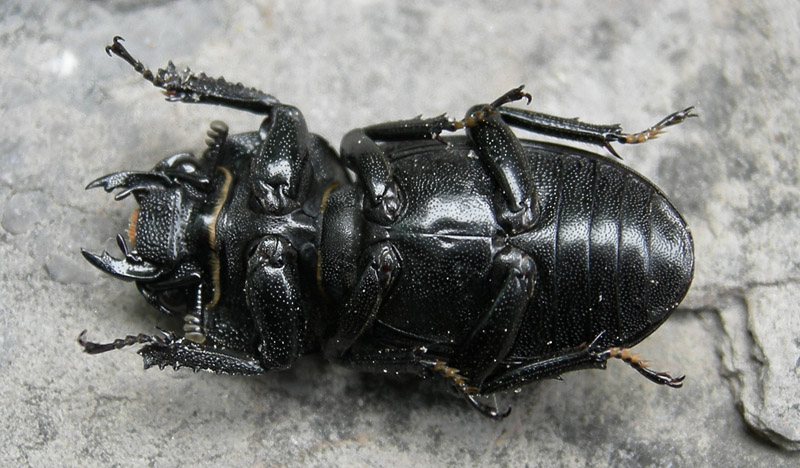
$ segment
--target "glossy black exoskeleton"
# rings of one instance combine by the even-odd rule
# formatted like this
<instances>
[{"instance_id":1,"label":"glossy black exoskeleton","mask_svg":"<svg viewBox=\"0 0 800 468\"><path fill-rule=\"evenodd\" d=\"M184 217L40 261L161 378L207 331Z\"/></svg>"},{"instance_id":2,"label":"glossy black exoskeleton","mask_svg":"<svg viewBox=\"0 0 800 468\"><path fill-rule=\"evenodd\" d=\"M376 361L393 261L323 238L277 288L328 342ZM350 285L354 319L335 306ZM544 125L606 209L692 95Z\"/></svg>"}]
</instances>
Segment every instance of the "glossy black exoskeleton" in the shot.
<instances>
[{"instance_id":1,"label":"glossy black exoskeleton","mask_svg":"<svg viewBox=\"0 0 800 468\"><path fill-rule=\"evenodd\" d=\"M89 262L119 278L134 281L146 300L165 314L184 317L183 334L132 335L104 345L78 338L87 353L99 353L141 342L145 366L187 367L229 374L256 374L290 367L299 356L322 351L328 359L359 369L414 373L440 378L485 414L496 418L506 414L481 401L483 396L577 369L603 368L610 357L622 358L655 383L679 387L683 378L653 371L627 349L645 338L664 322L686 294L693 276L693 244L683 219L657 187L611 158L560 145L518 139L510 127L603 146L615 155L610 143L641 143L693 115L691 108L675 113L643 132L628 135L617 125L594 125L503 106L530 96L517 87L488 105L474 106L460 122L441 117L385 123L351 131L343 139L340 157L322 137L308 132L301 111L257 90L170 66L153 74L125 50L117 37L106 50L121 57L174 101L216 104L266 115L258 131L230 135L222 122L212 122L208 147L200 159L186 152L168 157L146 172L118 172L93 181L87 188L102 187L120 199L132 195L138 203L126 240L117 236L123 258L83 252ZM464 128L467 137L442 138L439 134Z\"/></svg>"}]
</instances>

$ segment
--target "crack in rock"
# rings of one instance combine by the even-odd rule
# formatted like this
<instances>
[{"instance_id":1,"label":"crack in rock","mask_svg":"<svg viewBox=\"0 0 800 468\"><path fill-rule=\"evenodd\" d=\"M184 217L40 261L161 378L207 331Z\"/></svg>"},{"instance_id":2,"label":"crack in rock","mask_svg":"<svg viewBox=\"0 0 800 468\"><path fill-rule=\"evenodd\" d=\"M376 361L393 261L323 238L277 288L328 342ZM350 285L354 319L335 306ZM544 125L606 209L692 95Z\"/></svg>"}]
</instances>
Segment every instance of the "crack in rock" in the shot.
<instances>
[{"instance_id":1,"label":"crack in rock","mask_svg":"<svg viewBox=\"0 0 800 468\"><path fill-rule=\"evenodd\" d=\"M800 450L800 339L800 315L793 307L800 302L800 292L794 284L781 284L756 287L748 291L738 301L731 301L719 311L722 327L727 339L721 350L723 362L746 423L755 431L774 443L788 450Z\"/></svg>"}]
</instances>

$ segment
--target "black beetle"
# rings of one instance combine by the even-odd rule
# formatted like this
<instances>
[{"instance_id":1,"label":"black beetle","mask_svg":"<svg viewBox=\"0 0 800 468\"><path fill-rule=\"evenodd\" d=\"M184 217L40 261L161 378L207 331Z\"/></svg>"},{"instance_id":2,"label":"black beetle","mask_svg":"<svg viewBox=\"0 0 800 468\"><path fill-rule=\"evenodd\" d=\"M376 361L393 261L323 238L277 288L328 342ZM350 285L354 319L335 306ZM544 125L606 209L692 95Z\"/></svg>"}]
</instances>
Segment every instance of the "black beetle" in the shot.
<instances>
[{"instance_id":1,"label":"black beetle","mask_svg":"<svg viewBox=\"0 0 800 468\"><path fill-rule=\"evenodd\" d=\"M645 131L627 135L619 125L596 125L503 106L531 96L516 87L490 104L474 106L463 120L420 117L353 130L343 138L340 157L323 138L308 132L301 111L257 90L177 68L171 63L154 74L128 53L117 38L105 50L124 59L173 101L217 104L265 115L259 130L230 136L224 123L212 122L207 148L200 159L187 152L169 156L148 172L119 172L94 180L87 188L102 187L120 200L132 194L139 204L128 231L129 244L121 235L116 238L124 258L82 252L89 262L116 277L135 282L144 299L165 314L184 317L183 336L165 331L155 336L140 334L99 345L79 336L79 342L91 355L141 342L145 367L184 367L230 374L257 374L290 367L298 356L321 351L331 360L356 368L437 376L487 416L506 416L480 397L573 370L605 367L607 359L620 357L653 382L680 388L683 378L652 371L629 350L663 323L685 296L693 276L693 242L684 221L659 188L611 158L560 145L518 139L510 127L603 146L616 156L611 143L641 143L694 115L692 107L672 114ZM442 138L439 134L464 128L467 137Z\"/></svg>"}]
</instances>

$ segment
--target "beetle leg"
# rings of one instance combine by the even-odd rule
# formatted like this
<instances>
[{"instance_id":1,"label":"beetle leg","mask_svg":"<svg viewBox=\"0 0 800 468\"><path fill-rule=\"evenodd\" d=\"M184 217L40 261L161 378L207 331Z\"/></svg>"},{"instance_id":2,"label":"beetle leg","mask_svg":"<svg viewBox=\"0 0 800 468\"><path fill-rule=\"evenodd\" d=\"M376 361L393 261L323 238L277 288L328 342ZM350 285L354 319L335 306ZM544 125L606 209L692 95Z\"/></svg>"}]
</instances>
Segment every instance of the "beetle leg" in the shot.
<instances>
[{"instance_id":1,"label":"beetle leg","mask_svg":"<svg viewBox=\"0 0 800 468\"><path fill-rule=\"evenodd\" d=\"M468 112L465 118L460 121L453 122L453 129L468 128L472 128L479 125L488 118L488 116L497 112L499 108L505 104L517 101L522 99L526 99L529 105L531 101L531 95L523 91L524 85L510 90L498 98L494 100L491 104L474 106Z\"/></svg>"},{"instance_id":2,"label":"beetle leg","mask_svg":"<svg viewBox=\"0 0 800 468\"><path fill-rule=\"evenodd\" d=\"M245 287L247 303L260 334L261 344L258 348L262 355L256 356L207 343L205 329L201 326L203 309L202 296L202 284L198 284L194 309L184 317L184 337L176 338L172 333L164 333L164 337L143 334L127 336L109 343L96 343L85 340L85 331L77 340L88 354L97 354L137 344L147 344L138 352L144 359L145 368L156 366L162 369L169 366L177 370L182 367L228 374L241 375L261 374L267 370L289 367L297 356L298 338L303 313L297 288L296 252L282 239L267 235L256 245L248 260L248 277ZM124 243L120 240L121 248L125 251ZM142 290L146 298L149 294ZM157 307L158 303L150 299Z\"/></svg>"},{"instance_id":3,"label":"beetle leg","mask_svg":"<svg viewBox=\"0 0 800 468\"><path fill-rule=\"evenodd\" d=\"M266 236L259 241L248 258L247 279L245 283L245 291L248 308L260 333L261 343L259 347L261 364L268 369L284 369L290 367L298 355L298 339L304 313L298 288L297 253L286 240L275 236Z\"/></svg>"},{"instance_id":4,"label":"beetle leg","mask_svg":"<svg viewBox=\"0 0 800 468\"><path fill-rule=\"evenodd\" d=\"M118 350L128 346L132 346L137 344L154 343L158 342L159 338L142 333L135 335L128 335L123 338L119 338L109 343L99 343L86 340L87 330L83 330L80 334L77 340L79 345L82 346L87 354L99 354L114 350Z\"/></svg>"},{"instance_id":5,"label":"beetle leg","mask_svg":"<svg viewBox=\"0 0 800 468\"><path fill-rule=\"evenodd\" d=\"M624 133L620 124L601 125L582 122L576 118L566 118L545 114L523 109L503 107L496 110L507 124L527 131L559 138L593 144L605 147L612 155L619 157L610 144L614 142L624 144L642 143L655 138L665 131L666 127L678 124L689 118L698 116L692 107L671 114L646 130L632 134Z\"/></svg>"},{"instance_id":6,"label":"beetle leg","mask_svg":"<svg viewBox=\"0 0 800 468\"><path fill-rule=\"evenodd\" d=\"M624 144L635 144L642 143L656 138L665 131L667 127L679 124L685 121L687 118L698 117L699 115L693 111L695 107L691 106L680 111L675 112L667 116L656 124L643 131L631 134L623 133L613 133L606 136L606 147L609 147L608 143L613 141Z\"/></svg>"},{"instance_id":7,"label":"beetle leg","mask_svg":"<svg viewBox=\"0 0 800 468\"><path fill-rule=\"evenodd\" d=\"M533 293L536 276L536 267L531 258L521 250L509 246L498 253L495 257L491 280L496 286L496 295L490 306L477 321L477 325L470 336L457 350L452 365L460 369L476 388L481 388L482 382L493 373L498 364L503 360L516 340L519 327Z\"/></svg>"},{"instance_id":8,"label":"beetle leg","mask_svg":"<svg viewBox=\"0 0 800 468\"><path fill-rule=\"evenodd\" d=\"M452 390L462 397L474 408L485 416L495 419L501 419L507 417L511 411L510 407L501 412L496 407L483 402L477 388L469 384L469 379L460 374L459 369L449 366L442 360L425 358L426 351L424 347L401 349L375 349L367 346L367 349L361 349L350 351L339 360L340 364L359 369L377 371L381 370L385 373L421 373L426 370L443 377Z\"/></svg>"},{"instance_id":9,"label":"beetle leg","mask_svg":"<svg viewBox=\"0 0 800 468\"><path fill-rule=\"evenodd\" d=\"M404 203L403 196L393 176L392 168L386 156L376 142L366 134L363 129L357 129L349 132L343 139L341 153L346 165L356 173L367 195L367 202L371 205L364 214L372 221L386 225L393 223L399 216Z\"/></svg>"},{"instance_id":10,"label":"beetle leg","mask_svg":"<svg viewBox=\"0 0 800 468\"><path fill-rule=\"evenodd\" d=\"M614 358L620 359L627 363L645 377L655 383L675 388L680 388L686 376L673 377L667 373L654 371L648 368L646 361L641 360L638 355L625 348L613 347L598 351L591 343L556 355L526 363L506 364L500 367L506 367L486 380L480 389L481 393L488 394L504 390L518 388L526 384L540 379L557 377L564 373L578 370L594 368L605 369L608 360Z\"/></svg>"},{"instance_id":11,"label":"beetle leg","mask_svg":"<svg viewBox=\"0 0 800 468\"><path fill-rule=\"evenodd\" d=\"M370 344L354 343L353 347L335 360L341 365L359 370L380 371L387 373L420 373L429 367L424 366L422 358L426 353L418 348L377 348Z\"/></svg>"},{"instance_id":12,"label":"beetle leg","mask_svg":"<svg viewBox=\"0 0 800 468\"><path fill-rule=\"evenodd\" d=\"M305 121L299 110L291 106L277 105L271 109L270 114L264 121L259 132L263 140L251 161L249 180L253 202L250 207L270 215L281 215L291 212L299 206L304 190L308 188L303 186L303 174L308 156L308 147L309 135Z\"/></svg>"},{"instance_id":13,"label":"beetle leg","mask_svg":"<svg viewBox=\"0 0 800 468\"><path fill-rule=\"evenodd\" d=\"M124 39L117 35L113 40L112 44L106 47L106 52L110 55L114 54L126 61L145 79L157 87L164 89L168 101L177 101L191 103L204 103L220 105L261 114L268 114L271 108L280 103L275 97L253 88L248 88L239 83L231 83L221 78L213 78L202 73L195 75L188 68L178 71L173 63L169 62L166 69L159 69L155 74L129 53L121 43Z\"/></svg>"},{"instance_id":14,"label":"beetle leg","mask_svg":"<svg viewBox=\"0 0 800 468\"><path fill-rule=\"evenodd\" d=\"M505 411L499 411L497 407L490 405L479 400L479 396L472 393L464 393L465 397L472 407L479 411L483 415L496 420L503 419L510 415L513 408L509 406Z\"/></svg>"},{"instance_id":15,"label":"beetle leg","mask_svg":"<svg viewBox=\"0 0 800 468\"><path fill-rule=\"evenodd\" d=\"M353 288L353 292L339 316L336 334L325 343L325 352L326 356L337 361L342 360L345 354L374 321L381 305L391 288L399 273L400 262L399 257L393 247L388 243L384 242L369 247L365 252L362 258L365 264L359 279Z\"/></svg>"},{"instance_id":16,"label":"beetle leg","mask_svg":"<svg viewBox=\"0 0 800 468\"><path fill-rule=\"evenodd\" d=\"M508 416L511 412L512 407L508 407L505 411L501 412L494 406L487 404L480 400L481 396L478 392L478 387L469 384L469 379L461 375L460 370L447 365L444 361L437 360L435 361L420 361L424 367L441 375L449 382L451 386L459 395L463 396L472 407L477 410L483 415L495 419L502 419Z\"/></svg>"},{"instance_id":17,"label":"beetle leg","mask_svg":"<svg viewBox=\"0 0 800 468\"><path fill-rule=\"evenodd\" d=\"M419 117L412 119L389 122L373 125L351 131L342 139L341 154L346 163L358 176L368 196L371 207L366 213L368 218L382 224L392 224L401 213L404 202L403 195L394 179L390 162L378 143L383 142L418 140L436 140L444 142L440 137L441 131L455 131L455 124L443 115L426 119Z\"/></svg>"},{"instance_id":18,"label":"beetle leg","mask_svg":"<svg viewBox=\"0 0 800 468\"><path fill-rule=\"evenodd\" d=\"M390 224L397 219L404 203L402 194L394 180L390 163L377 142L382 142L432 139L443 141L439 136L442 131L452 131L466 127L493 176L498 180L506 199L502 202L496 203L499 222L512 233L523 232L533 226L539 213L530 168L519 140L501 118L495 115L495 109L509 102L531 97L520 87L511 90L490 104L474 108L463 121L452 122L443 115L428 119L417 118L374 125L349 132L343 139L341 153L349 167L357 173L369 197L372 207L367 213L368 218L383 224Z\"/></svg>"},{"instance_id":19,"label":"beetle leg","mask_svg":"<svg viewBox=\"0 0 800 468\"><path fill-rule=\"evenodd\" d=\"M436 117L423 119L421 116L411 119L388 122L372 125L362 128L363 133L373 140L386 142L397 141L420 140L439 140L439 135L444 131L453 131L457 129L457 122L452 121L443 114Z\"/></svg>"},{"instance_id":20,"label":"beetle leg","mask_svg":"<svg viewBox=\"0 0 800 468\"><path fill-rule=\"evenodd\" d=\"M685 379L685 375L674 377L667 373L654 371L648 368L648 362L641 359L639 355L631 352L631 350L626 348L612 347L605 351L597 354L597 359L609 359L614 358L619 359L628 364L638 372L649 380L660 385L666 385L673 388L681 388L682 384Z\"/></svg>"},{"instance_id":21,"label":"beetle leg","mask_svg":"<svg viewBox=\"0 0 800 468\"><path fill-rule=\"evenodd\" d=\"M595 354L591 353L587 347L583 346L578 348L566 351L556 355L525 362L500 364L493 375L489 376L483 383L480 390L481 394L491 394L499 391L515 389L534 381L549 378L556 378L564 373L576 370L598 368L604 369L606 365L606 359L598 360Z\"/></svg>"},{"instance_id":22,"label":"beetle leg","mask_svg":"<svg viewBox=\"0 0 800 468\"><path fill-rule=\"evenodd\" d=\"M162 369L169 366L176 370L184 367L191 368L196 372L201 370L214 372L218 374L241 375L251 375L260 374L266 371L257 358L237 351L201 344L182 337L177 338L172 334L164 331L163 336L152 336L144 334L129 335L124 338L117 339L110 343L98 343L85 340L85 329L78 338L78 342L87 354L98 354L138 344L147 344L137 352L143 357L145 369L156 366Z\"/></svg>"},{"instance_id":23,"label":"beetle leg","mask_svg":"<svg viewBox=\"0 0 800 468\"><path fill-rule=\"evenodd\" d=\"M218 374L241 375L253 375L260 374L266 371L256 357L232 350L200 344L180 338L164 343L148 344L137 352L143 357L145 369L156 366L163 370L167 366L177 370L183 367L191 368L196 372L201 370L213 372Z\"/></svg>"},{"instance_id":24,"label":"beetle leg","mask_svg":"<svg viewBox=\"0 0 800 468\"><path fill-rule=\"evenodd\" d=\"M84 330L78 338L78 342L87 354L97 354L137 344L147 344L137 352L143 357L145 369L156 366L162 369L168 366L176 370L182 367L187 367L197 371L203 370L233 375L253 375L265 372L258 360L245 354L199 344L183 338L177 338L169 332L163 332L163 336L152 336L144 334L126 336L125 338L117 339L110 343L97 343L86 340Z\"/></svg>"},{"instance_id":25,"label":"beetle leg","mask_svg":"<svg viewBox=\"0 0 800 468\"><path fill-rule=\"evenodd\" d=\"M511 234L517 234L531 229L538 218L539 209L536 189L529 162L518 138L498 113L501 105L512 101L531 97L519 87L506 93L491 104L476 106L471 109L464 120L454 124L456 128L465 127L468 136L472 141L482 162L501 189L502 196L495 199L495 211L499 224Z\"/></svg>"}]
</instances>

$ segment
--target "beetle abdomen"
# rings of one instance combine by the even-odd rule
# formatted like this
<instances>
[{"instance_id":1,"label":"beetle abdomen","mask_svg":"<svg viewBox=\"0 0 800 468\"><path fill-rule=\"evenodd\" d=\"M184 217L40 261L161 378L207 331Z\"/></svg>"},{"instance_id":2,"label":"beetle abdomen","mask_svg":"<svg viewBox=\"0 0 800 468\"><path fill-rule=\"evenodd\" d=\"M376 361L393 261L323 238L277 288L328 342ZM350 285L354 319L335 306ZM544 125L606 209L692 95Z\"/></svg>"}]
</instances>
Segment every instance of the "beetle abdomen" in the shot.
<instances>
[{"instance_id":1,"label":"beetle abdomen","mask_svg":"<svg viewBox=\"0 0 800 468\"><path fill-rule=\"evenodd\" d=\"M691 237L682 218L661 192L647 180L616 162L594 154L540 143L523 142L532 156L531 161L540 202L541 216L534 228L511 241L535 257L539 274L534 298L512 355L536 356L588 343L602 333L600 341L604 346L632 346L654 331L680 302L690 285L693 272L693 249Z\"/></svg>"}]
</instances>

